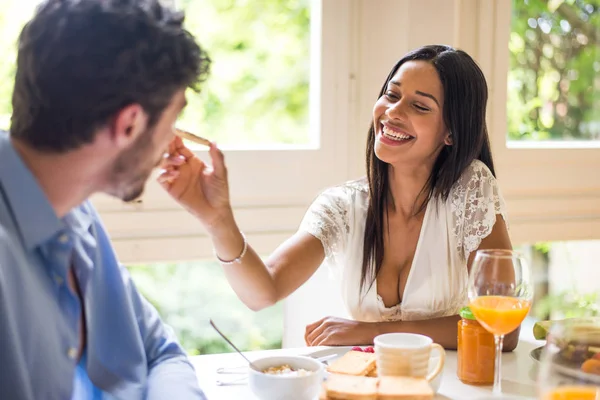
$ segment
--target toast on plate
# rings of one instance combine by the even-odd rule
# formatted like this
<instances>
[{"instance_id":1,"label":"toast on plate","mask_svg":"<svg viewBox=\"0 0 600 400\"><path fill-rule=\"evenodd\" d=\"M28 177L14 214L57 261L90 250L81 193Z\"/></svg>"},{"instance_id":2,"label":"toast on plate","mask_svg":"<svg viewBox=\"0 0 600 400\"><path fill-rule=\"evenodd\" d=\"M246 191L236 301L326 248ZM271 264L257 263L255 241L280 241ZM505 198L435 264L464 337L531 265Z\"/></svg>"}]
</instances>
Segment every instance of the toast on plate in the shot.
<instances>
[{"instance_id":1,"label":"toast on plate","mask_svg":"<svg viewBox=\"0 0 600 400\"><path fill-rule=\"evenodd\" d=\"M378 379L362 376L358 376L338 374L331 374L328 378L326 384L326 391L327 399L334 400L377 400L377 393Z\"/></svg>"},{"instance_id":2,"label":"toast on plate","mask_svg":"<svg viewBox=\"0 0 600 400\"><path fill-rule=\"evenodd\" d=\"M421 378L384 376L379 378L378 395L377 400L431 400L435 396L429 384L426 380Z\"/></svg>"},{"instance_id":3,"label":"toast on plate","mask_svg":"<svg viewBox=\"0 0 600 400\"><path fill-rule=\"evenodd\" d=\"M376 361L375 354L355 351L349 351L341 357L330 364L326 369L331 373L364 376L370 373L376 366Z\"/></svg>"}]
</instances>

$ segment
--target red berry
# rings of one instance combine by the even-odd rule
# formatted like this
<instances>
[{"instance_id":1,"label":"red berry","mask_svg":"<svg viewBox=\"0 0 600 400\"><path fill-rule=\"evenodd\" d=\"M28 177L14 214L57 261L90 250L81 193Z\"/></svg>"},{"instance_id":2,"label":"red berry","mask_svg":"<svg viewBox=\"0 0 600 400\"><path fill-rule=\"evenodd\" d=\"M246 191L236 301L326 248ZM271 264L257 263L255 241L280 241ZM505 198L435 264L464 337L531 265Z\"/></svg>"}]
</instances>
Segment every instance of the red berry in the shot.
<instances>
[{"instance_id":1,"label":"red berry","mask_svg":"<svg viewBox=\"0 0 600 400\"><path fill-rule=\"evenodd\" d=\"M367 346L364 350L364 352L369 353L374 353L374 348L370 346L368 348Z\"/></svg>"},{"instance_id":2,"label":"red berry","mask_svg":"<svg viewBox=\"0 0 600 400\"><path fill-rule=\"evenodd\" d=\"M363 352L363 349L362 348L358 346L355 346L350 350L355 351Z\"/></svg>"}]
</instances>

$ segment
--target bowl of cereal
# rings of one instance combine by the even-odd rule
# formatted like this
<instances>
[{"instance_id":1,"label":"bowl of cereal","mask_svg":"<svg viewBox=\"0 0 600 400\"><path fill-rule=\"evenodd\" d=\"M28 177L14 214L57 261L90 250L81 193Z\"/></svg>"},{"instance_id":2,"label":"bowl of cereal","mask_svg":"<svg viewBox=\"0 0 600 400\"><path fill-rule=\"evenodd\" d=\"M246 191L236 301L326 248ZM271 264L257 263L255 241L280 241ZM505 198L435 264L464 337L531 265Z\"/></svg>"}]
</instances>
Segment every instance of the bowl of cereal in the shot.
<instances>
[{"instance_id":1,"label":"bowl of cereal","mask_svg":"<svg viewBox=\"0 0 600 400\"><path fill-rule=\"evenodd\" d=\"M261 400L312 400L318 396L322 386L324 371L324 364L312 358L303 356L273 356L251 361L257 369L249 368L249 385L253 393Z\"/></svg>"}]
</instances>

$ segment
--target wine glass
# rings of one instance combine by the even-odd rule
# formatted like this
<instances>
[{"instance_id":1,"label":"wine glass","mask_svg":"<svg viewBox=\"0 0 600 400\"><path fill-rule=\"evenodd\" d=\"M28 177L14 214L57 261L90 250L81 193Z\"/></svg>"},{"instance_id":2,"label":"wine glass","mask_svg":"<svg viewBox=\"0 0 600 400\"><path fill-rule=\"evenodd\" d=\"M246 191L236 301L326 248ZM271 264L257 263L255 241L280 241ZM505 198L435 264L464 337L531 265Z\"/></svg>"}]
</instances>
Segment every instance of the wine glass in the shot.
<instances>
[{"instance_id":1,"label":"wine glass","mask_svg":"<svg viewBox=\"0 0 600 400\"><path fill-rule=\"evenodd\" d=\"M539 398L543 400L600 400L600 356L595 355L600 351L600 319L591 319L580 319L566 320L555 323L547 337L547 342L542 351L538 376L538 390Z\"/></svg>"},{"instance_id":2,"label":"wine glass","mask_svg":"<svg viewBox=\"0 0 600 400\"><path fill-rule=\"evenodd\" d=\"M518 328L529 312L533 295L533 289L531 271L523 257L519 254L510 250L481 250L476 253L469 276L468 293L471 309L478 322L495 337L495 367L493 391L494 395L501 394L501 358L504 336Z\"/></svg>"}]
</instances>

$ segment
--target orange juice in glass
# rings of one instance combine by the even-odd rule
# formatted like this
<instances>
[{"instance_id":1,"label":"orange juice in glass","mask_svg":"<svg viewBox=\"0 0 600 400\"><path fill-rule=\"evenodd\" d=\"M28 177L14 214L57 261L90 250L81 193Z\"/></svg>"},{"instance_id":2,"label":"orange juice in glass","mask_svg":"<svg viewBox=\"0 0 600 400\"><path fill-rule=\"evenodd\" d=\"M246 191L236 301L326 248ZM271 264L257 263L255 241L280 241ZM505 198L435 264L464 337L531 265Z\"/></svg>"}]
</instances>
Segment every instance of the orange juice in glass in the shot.
<instances>
[{"instance_id":1,"label":"orange juice in glass","mask_svg":"<svg viewBox=\"0 0 600 400\"><path fill-rule=\"evenodd\" d=\"M523 257L511 250L479 250L476 254L469 273L468 294L472 312L478 322L487 330L494 335L495 343L495 366L493 391L495 395L501 394L501 358L504 335L511 333L518 328L528 313L531 306L533 291L531 272Z\"/></svg>"},{"instance_id":2,"label":"orange juice in glass","mask_svg":"<svg viewBox=\"0 0 600 400\"><path fill-rule=\"evenodd\" d=\"M478 297L471 303L470 307L475 317L480 324L490 332L495 335L505 335L517 329L525 318L529 311L530 307L530 301L523 299L511 297L490 295Z\"/></svg>"},{"instance_id":3,"label":"orange juice in glass","mask_svg":"<svg viewBox=\"0 0 600 400\"><path fill-rule=\"evenodd\" d=\"M598 387L588 386L564 386L556 388L550 390L543 395L542 400L600 400L600 390Z\"/></svg>"}]
</instances>

